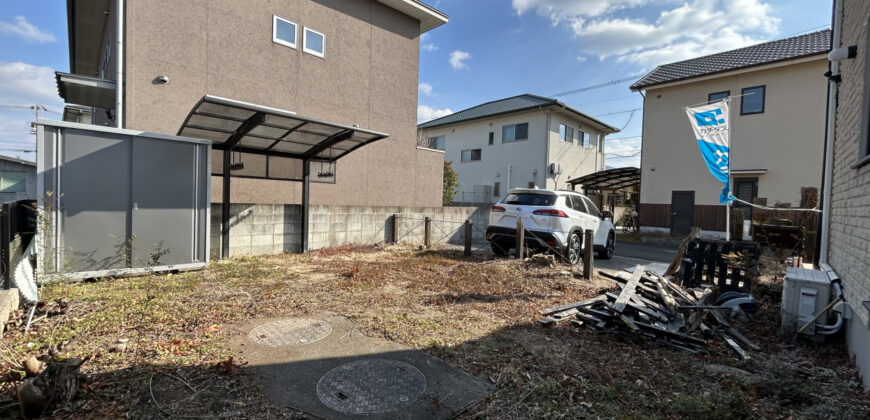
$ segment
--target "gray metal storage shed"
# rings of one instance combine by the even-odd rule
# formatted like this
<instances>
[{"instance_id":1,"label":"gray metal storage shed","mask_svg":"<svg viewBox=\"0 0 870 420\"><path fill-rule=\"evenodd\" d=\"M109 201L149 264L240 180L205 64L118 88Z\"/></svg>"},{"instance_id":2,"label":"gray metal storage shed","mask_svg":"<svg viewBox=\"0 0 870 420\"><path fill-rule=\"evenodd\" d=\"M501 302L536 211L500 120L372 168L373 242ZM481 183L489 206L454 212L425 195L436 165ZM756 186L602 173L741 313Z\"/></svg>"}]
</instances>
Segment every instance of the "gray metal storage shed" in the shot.
<instances>
[{"instance_id":1,"label":"gray metal storage shed","mask_svg":"<svg viewBox=\"0 0 870 420\"><path fill-rule=\"evenodd\" d=\"M57 121L39 120L37 131L37 200L43 215L38 227L42 241L38 255L38 271L46 277L85 278L159 271L203 268L209 261L209 246L211 142L207 140Z\"/></svg>"}]
</instances>

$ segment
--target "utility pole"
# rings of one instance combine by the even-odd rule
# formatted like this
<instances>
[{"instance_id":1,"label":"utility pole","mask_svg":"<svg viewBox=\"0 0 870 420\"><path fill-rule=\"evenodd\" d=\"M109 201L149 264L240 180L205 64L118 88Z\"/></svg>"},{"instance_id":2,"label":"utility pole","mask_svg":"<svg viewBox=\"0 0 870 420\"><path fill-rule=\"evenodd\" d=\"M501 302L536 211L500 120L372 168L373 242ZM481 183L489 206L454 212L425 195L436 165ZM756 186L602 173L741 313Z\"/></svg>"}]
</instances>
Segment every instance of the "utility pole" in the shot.
<instances>
[{"instance_id":1,"label":"utility pole","mask_svg":"<svg viewBox=\"0 0 870 420\"><path fill-rule=\"evenodd\" d=\"M31 130L32 128L31 134L37 134L36 125L36 121L38 121L40 111L48 111L46 110L48 109L41 105L38 104L30 106L30 109L35 110L35 119L33 123L31 125Z\"/></svg>"}]
</instances>

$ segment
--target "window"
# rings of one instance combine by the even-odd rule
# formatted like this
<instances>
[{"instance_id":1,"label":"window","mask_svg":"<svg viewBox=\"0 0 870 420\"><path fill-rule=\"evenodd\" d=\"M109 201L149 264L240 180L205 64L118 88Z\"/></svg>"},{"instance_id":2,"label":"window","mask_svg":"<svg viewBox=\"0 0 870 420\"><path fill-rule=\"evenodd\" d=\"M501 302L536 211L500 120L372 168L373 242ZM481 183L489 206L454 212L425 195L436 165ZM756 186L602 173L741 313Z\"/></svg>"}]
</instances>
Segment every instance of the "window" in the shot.
<instances>
[{"instance_id":1,"label":"window","mask_svg":"<svg viewBox=\"0 0 870 420\"><path fill-rule=\"evenodd\" d=\"M26 173L22 171L2 171L0 174L0 192L9 193L26 192Z\"/></svg>"},{"instance_id":2,"label":"window","mask_svg":"<svg viewBox=\"0 0 870 420\"><path fill-rule=\"evenodd\" d=\"M511 142L523 140L528 140L528 123L520 123L522 124L507 125L503 127L503 134L502 138L503 142Z\"/></svg>"},{"instance_id":3,"label":"window","mask_svg":"<svg viewBox=\"0 0 870 420\"><path fill-rule=\"evenodd\" d=\"M488 145L493 145L494 143L494 132L489 132L488 137Z\"/></svg>"},{"instance_id":4,"label":"window","mask_svg":"<svg viewBox=\"0 0 870 420\"><path fill-rule=\"evenodd\" d=\"M297 48L297 27L296 23L290 21L273 15L273 42L295 49Z\"/></svg>"},{"instance_id":5,"label":"window","mask_svg":"<svg viewBox=\"0 0 870 420\"><path fill-rule=\"evenodd\" d=\"M535 182L528 182L528 188L530 189L534 189L536 187Z\"/></svg>"},{"instance_id":6,"label":"window","mask_svg":"<svg viewBox=\"0 0 870 420\"><path fill-rule=\"evenodd\" d=\"M563 141L567 140L566 139L566 132L567 126L564 124L559 124L559 139Z\"/></svg>"},{"instance_id":7,"label":"window","mask_svg":"<svg viewBox=\"0 0 870 420\"><path fill-rule=\"evenodd\" d=\"M586 197L581 197L585 204L587 209L587 213L595 217L601 218L601 214L596 206ZM576 196L575 199L577 198Z\"/></svg>"},{"instance_id":8,"label":"window","mask_svg":"<svg viewBox=\"0 0 870 420\"><path fill-rule=\"evenodd\" d=\"M499 197L500 195L500 182L494 182L493 187L493 196L495 197Z\"/></svg>"},{"instance_id":9,"label":"window","mask_svg":"<svg viewBox=\"0 0 870 420\"><path fill-rule=\"evenodd\" d=\"M566 138L565 140L570 143L573 143L574 137L574 128L573 128L569 126L566 129Z\"/></svg>"},{"instance_id":10,"label":"window","mask_svg":"<svg viewBox=\"0 0 870 420\"><path fill-rule=\"evenodd\" d=\"M590 136L586 133L580 130L578 130L578 145L582 145L585 149L590 147Z\"/></svg>"},{"instance_id":11,"label":"window","mask_svg":"<svg viewBox=\"0 0 870 420\"><path fill-rule=\"evenodd\" d=\"M467 150L461 150L461 162L466 162L481 161L481 149L471 149Z\"/></svg>"},{"instance_id":12,"label":"window","mask_svg":"<svg viewBox=\"0 0 870 420\"><path fill-rule=\"evenodd\" d=\"M572 208L573 210L581 212L586 213L586 208L579 196L572 196L570 195L565 197L566 201L566 205Z\"/></svg>"},{"instance_id":13,"label":"window","mask_svg":"<svg viewBox=\"0 0 870 420\"><path fill-rule=\"evenodd\" d=\"M717 92L708 94L708 103L716 102L717 101L728 98L730 95L730 91L723 91L721 92Z\"/></svg>"},{"instance_id":14,"label":"window","mask_svg":"<svg viewBox=\"0 0 870 420\"><path fill-rule=\"evenodd\" d=\"M324 57L325 43L325 35L309 28L304 28L303 44L303 51L310 54L323 58Z\"/></svg>"},{"instance_id":15,"label":"window","mask_svg":"<svg viewBox=\"0 0 870 420\"><path fill-rule=\"evenodd\" d=\"M510 193L503 201L504 204L534 206L551 206L555 204L557 197L556 195L533 193Z\"/></svg>"},{"instance_id":16,"label":"window","mask_svg":"<svg viewBox=\"0 0 870 420\"><path fill-rule=\"evenodd\" d=\"M741 106L741 115L746 115L762 113L764 112L765 93L765 86L759 86L755 87L751 87L742 89Z\"/></svg>"},{"instance_id":17,"label":"window","mask_svg":"<svg viewBox=\"0 0 870 420\"><path fill-rule=\"evenodd\" d=\"M445 136L443 135L437 136L427 137L420 146L428 149L445 150Z\"/></svg>"}]
</instances>

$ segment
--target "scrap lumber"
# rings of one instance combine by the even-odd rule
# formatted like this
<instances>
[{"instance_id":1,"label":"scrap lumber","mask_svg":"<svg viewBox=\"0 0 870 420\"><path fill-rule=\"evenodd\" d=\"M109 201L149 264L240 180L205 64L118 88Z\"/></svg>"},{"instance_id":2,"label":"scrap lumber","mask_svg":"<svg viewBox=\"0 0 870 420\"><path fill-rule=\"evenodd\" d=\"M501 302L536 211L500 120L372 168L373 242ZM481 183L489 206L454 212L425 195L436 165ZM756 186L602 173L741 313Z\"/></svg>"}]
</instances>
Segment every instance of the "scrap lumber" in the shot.
<instances>
[{"instance_id":1,"label":"scrap lumber","mask_svg":"<svg viewBox=\"0 0 870 420\"><path fill-rule=\"evenodd\" d=\"M700 227L692 227L689 234L682 240L677 252L669 266L664 273L667 276L672 276L676 274L681 266L684 255L689 242L693 239L700 236Z\"/></svg>"},{"instance_id":2,"label":"scrap lumber","mask_svg":"<svg viewBox=\"0 0 870 420\"><path fill-rule=\"evenodd\" d=\"M610 305L617 313L622 313L626 305L634 295L635 291L643 273L643 266L638 265L624 287L614 303Z\"/></svg>"},{"instance_id":3,"label":"scrap lumber","mask_svg":"<svg viewBox=\"0 0 870 420\"><path fill-rule=\"evenodd\" d=\"M745 349L759 351L760 347L731 326L723 307L709 304L715 293L714 289L689 290L656 273L645 271L645 266L639 265L631 271L613 273L599 270L602 276L613 280L618 288L590 299L545 309L541 312L545 317L538 321L541 325L550 326L563 322L590 330L614 332L643 337L670 348L696 353L706 352L707 341L718 336L741 358L750 358Z\"/></svg>"}]
</instances>

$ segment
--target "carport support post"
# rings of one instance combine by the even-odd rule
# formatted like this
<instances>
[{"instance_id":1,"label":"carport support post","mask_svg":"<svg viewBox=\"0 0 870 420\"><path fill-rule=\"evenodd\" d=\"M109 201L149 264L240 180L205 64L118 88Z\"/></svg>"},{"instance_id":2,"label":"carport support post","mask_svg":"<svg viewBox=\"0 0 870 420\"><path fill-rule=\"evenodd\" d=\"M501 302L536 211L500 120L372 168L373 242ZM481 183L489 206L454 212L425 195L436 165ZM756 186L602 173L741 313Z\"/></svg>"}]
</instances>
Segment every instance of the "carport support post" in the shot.
<instances>
[{"instance_id":1,"label":"carport support post","mask_svg":"<svg viewBox=\"0 0 870 420\"><path fill-rule=\"evenodd\" d=\"M398 243L399 233L399 215L397 214L393 214L392 217L392 232L391 243L396 244Z\"/></svg>"},{"instance_id":2,"label":"carport support post","mask_svg":"<svg viewBox=\"0 0 870 420\"><path fill-rule=\"evenodd\" d=\"M429 217L425 217L424 220L424 246L428 249L431 245L431 218Z\"/></svg>"},{"instance_id":3,"label":"carport support post","mask_svg":"<svg viewBox=\"0 0 870 420\"><path fill-rule=\"evenodd\" d=\"M302 161L303 167L302 201L301 234L301 252L305 253L308 251L309 241L309 228L310 214L309 210L310 198L310 167L308 158Z\"/></svg>"},{"instance_id":4,"label":"carport support post","mask_svg":"<svg viewBox=\"0 0 870 420\"><path fill-rule=\"evenodd\" d=\"M524 256L524 224L523 219L521 216L517 218L516 237L516 247L515 245L516 252L515 254L517 259L522 259Z\"/></svg>"},{"instance_id":5,"label":"carport support post","mask_svg":"<svg viewBox=\"0 0 870 420\"><path fill-rule=\"evenodd\" d=\"M471 256L472 234L472 222L469 218L465 223L464 238L464 256Z\"/></svg>"},{"instance_id":6,"label":"carport support post","mask_svg":"<svg viewBox=\"0 0 870 420\"><path fill-rule=\"evenodd\" d=\"M221 259L229 258L230 224L229 226L230 218L230 150L223 150L222 188L221 237Z\"/></svg>"},{"instance_id":7,"label":"carport support post","mask_svg":"<svg viewBox=\"0 0 870 420\"><path fill-rule=\"evenodd\" d=\"M584 261L583 270L583 275L584 279L588 280L592 280L593 266L593 237L594 237L592 229L587 229L584 233L584 253L583 257Z\"/></svg>"}]
</instances>

